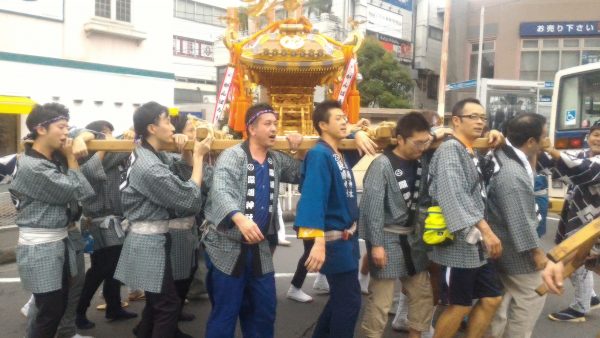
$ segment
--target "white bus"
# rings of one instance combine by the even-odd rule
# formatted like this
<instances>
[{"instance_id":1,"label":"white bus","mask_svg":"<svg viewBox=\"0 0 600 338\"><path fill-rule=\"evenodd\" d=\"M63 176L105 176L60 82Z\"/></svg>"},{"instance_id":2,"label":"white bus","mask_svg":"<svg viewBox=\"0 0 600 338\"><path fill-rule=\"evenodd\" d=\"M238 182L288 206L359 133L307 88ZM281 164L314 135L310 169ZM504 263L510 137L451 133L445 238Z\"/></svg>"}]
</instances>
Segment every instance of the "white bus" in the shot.
<instances>
[{"instance_id":1,"label":"white bus","mask_svg":"<svg viewBox=\"0 0 600 338\"><path fill-rule=\"evenodd\" d=\"M550 123L549 134L551 140L557 149L564 150L579 150L587 147L587 132L592 124L600 119L600 62L583 65L558 71L555 77ZM552 202L552 210L555 211L562 206L566 188L560 181L550 183L549 196Z\"/></svg>"}]
</instances>

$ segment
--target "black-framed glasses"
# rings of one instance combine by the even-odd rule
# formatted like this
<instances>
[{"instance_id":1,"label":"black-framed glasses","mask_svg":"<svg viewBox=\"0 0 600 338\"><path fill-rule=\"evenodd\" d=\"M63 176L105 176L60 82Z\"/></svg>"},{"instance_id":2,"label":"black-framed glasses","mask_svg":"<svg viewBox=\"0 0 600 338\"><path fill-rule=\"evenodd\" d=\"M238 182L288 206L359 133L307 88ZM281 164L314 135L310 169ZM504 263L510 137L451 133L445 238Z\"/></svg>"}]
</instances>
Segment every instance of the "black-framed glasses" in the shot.
<instances>
[{"instance_id":1,"label":"black-framed glasses","mask_svg":"<svg viewBox=\"0 0 600 338\"><path fill-rule=\"evenodd\" d=\"M420 149L424 149L428 148L431 144L432 142L431 140L422 142L422 141L415 142L415 141L408 139L407 138L407 142L414 146L415 148Z\"/></svg>"},{"instance_id":2,"label":"black-framed glasses","mask_svg":"<svg viewBox=\"0 0 600 338\"><path fill-rule=\"evenodd\" d=\"M487 116L483 115L475 114L472 114L468 115L458 115L458 117L463 118L467 118L473 121L477 121L480 120L484 122L485 122L488 120Z\"/></svg>"}]
</instances>

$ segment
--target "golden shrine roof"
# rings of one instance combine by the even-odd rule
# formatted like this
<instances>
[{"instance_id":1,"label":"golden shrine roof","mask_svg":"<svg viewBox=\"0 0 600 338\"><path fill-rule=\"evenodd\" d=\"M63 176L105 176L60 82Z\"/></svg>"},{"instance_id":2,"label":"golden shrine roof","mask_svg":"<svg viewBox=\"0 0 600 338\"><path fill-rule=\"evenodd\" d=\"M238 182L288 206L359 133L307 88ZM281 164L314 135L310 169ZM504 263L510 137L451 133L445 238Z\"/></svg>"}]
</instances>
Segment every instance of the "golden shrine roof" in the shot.
<instances>
[{"instance_id":1,"label":"golden shrine roof","mask_svg":"<svg viewBox=\"0 0 600 338\"><path fill-rule=\"evenodd\" d=\"M261 69L273 71L279 69L289 71L315 72L332 71L343 65L345 61L342 48L330 42L327 38L320 34L316 33L307 33L303 31L296 31L286 32L283 26L279 31L265 33L259 36L253 41L244 46L241 56L241 62L251 69L257 70Z\"/></svg>"}]
</instances>

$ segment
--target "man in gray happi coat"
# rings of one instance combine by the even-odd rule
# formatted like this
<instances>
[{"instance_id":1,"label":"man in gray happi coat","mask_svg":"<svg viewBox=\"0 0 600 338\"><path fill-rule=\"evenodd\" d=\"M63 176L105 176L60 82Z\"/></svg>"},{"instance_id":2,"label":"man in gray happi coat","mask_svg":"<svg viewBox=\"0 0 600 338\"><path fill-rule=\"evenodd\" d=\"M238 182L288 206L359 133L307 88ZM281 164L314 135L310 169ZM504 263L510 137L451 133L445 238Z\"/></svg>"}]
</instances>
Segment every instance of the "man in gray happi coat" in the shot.
<instances>
[{"instance_id":1,"label":"man in gray happi coat","mask_svg":"<svg viewBox=\"0 0 600 338\"><path fill-rule=\"evenodd\" d=\"M161 150L174 142L173 135L174 128L170 121L167 108L155 102L149 102L138 108L134 114L134 128L141 142L131 155L127 177L121 188L122 194L121 198L124 214L130 223L130 231L125 241L114 277L132 288L138 288L146 291L146 304L143 311L141 321L135 330L137 337L170 338L175 336L186 337L187 335L177 331L177 321L182 300L178 297L173 278L170 255L171 237L169 231L169 221L178 213L199 213L201 206L201 188L203 157L209 150L211 138L195 143L194 148L192 176L189 180L183 181L173 173L173 164Z\"/></svg>"},{"instance_id":2,"label":"man in gray happi coat","mask_svg":"<svg viewBox=\"0 0 600 338\"><path fill-rule=\"evenodd\" d=\"M85 274L85 280L77 308L77 326L81 329L91 329L95 324L87 319L86 313L91 301L99 286L103 283L103 295L107 305L105 315L108 320L122 320L136 317L136 313L128 312L121 308L120 288L122 283L113 278L125 238L121 224L124 219L119 188L121 181L121 176L126 169L129 153L124 153L97 151L82 165L81 170L96 192L96 198L89 200L82 204L84 217L82 223L92 235L94 242L93 251L91 255L91 266ZM107 121L94 121L86 126L86 130L93 132L99 139L113 139L114 126Z\"/></svg>"},{"instance_id":3,"label":"man in gray happi coat","mask_svg":"<svg viewBox=\"0 0 600 338\"><path fill-rule=\"evenodd\" d=\"M429 191L434 203L440 205L448 230L455 236L451 243L434 246L430 258L442 267L443 282L447 292L449 306L440 316L436 324L435 337L454 337L464 317L469 314L467 337L481 337L489 325L492 317L501 301L501 286L495 269L492 263L488 262L488 257L497 258L502 254L502 246L499 239L493 232L485 219L485 203L486 193L482 167L482 160L473 149L473 143L483 133L487 117L484 109L477 99L465 99L457 103L452 109L452 123L454 130L454 136L444 142L436 151L430 164L429 173L431 181ZM472 302L479 299L474 307Z\"/></svg>"},{"instance_id":4,"label":"man in gray happi coat","mask_svg":"<svg viewBox=\"0 0 600 338\"><path fill-rule=\"evenodd\" d=\"M438 129L436 136L430 134L429 124L420 112L412 112L399 119L396 128L397 147L387 149L370 164L364 179L364 189L360 205L359 231L362 238L366 241L370 272L369 294L363 315L361 327L365 336L371 338L382 337L387 321L388 314L392 301L396 280L400 279L408 298L408 317L409 337L420 337L422 333L430 329L434 306L433 294L428 271L429 263L423 241L421 227L419 223L423 213L420 208L423 198L427 198L426 185L421 178L427 176L427 163L431 158L431 151L424 153L430 146L434 139L442 139L447 129Z\"/></svg>"},{"instance_id":5,"label":"man in gray happi coat","mask_svg":"<svg viewBox=\"0 0 600 338\"><path fill-rule=\"evenodd\" d=\"M36 105L27 118L26 124L31 133L27 137L33 140L33 145L26 147L25 153L18 161L15 177L10 187L10 191L17 210L16 222L19 227L19 240L16 252L18 266L21 280L25 289L33 293L37 310L29 326L28 337L36 338L40 337L47 338L53 337L57 332L57 328L66 308L70 278L78 275L78 270L74 245L69 235L69 227L74 227L80 215L78 202L94 196L94 191L80 171L73 146L73 142L69 137L68 123L69 117L68 111L62 104L54 104Z\"/></svg>"},{"instance_id":6,"label":"man in gray happi coat","mask_svg":"<svg viewBox=\"0 0 600 338\"><path fill-rule=\"evenodd\" d=\"M499 276L505 291L502 303L495 315L491 327L492 337L529 338L545 303L545 296L541 297L534 291L541 283L541 270L546 262L545 254L540 247L540 243L536 229L539 222L534 193L535 159L542 147L542 141L546 136L545 117L535 114L523 114L507 122L506 134L507 140L505 146L493 153L495 172L489 182L487 208L490 227L502 242L503 252L497 262Z\"/></svg>"}]
</instances>

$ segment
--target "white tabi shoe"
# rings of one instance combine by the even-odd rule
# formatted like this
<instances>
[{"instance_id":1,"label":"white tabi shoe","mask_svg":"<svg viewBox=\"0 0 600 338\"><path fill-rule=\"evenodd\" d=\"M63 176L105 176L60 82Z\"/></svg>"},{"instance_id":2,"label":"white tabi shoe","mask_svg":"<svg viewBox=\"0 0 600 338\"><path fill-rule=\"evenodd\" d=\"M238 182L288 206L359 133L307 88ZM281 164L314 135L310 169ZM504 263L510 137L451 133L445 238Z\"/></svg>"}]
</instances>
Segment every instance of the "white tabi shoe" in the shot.
<instances>
[{"instance_id":1,"label":"white tabi shoe","mask_svg":"<svg viewBox=\"0 0 600 338\"><path fill-rule=\"evenodd\" d=\"M319 273L317 276L313 285L313 288L317 294L325 294L329 293L329 284L324 274Z\"/></svg>"},{"instance_id":2,"label":"white tabi shoe","mask_svg":"<svg viewBox=\"0 0 600 338\"><path fill-rule=\"evenodd\" d=\"M361 288L361 293L365 295L368 295L369 293L368 288L369 284L370 276L369 274L362 274L360 271L358 274L359 283Z\"/></svg>"},{"instance_id":3,"label":"white tabi shoe","mask_svg":"<svg viewBox=\"0 0 600 338\"><path fill-rule=\"evenodd\" d=\"M295 287L296 286L291 285L287 292L287 298L294 300L298 302L305 303L312 302L313 298L309 295L303 292L303 290Z\"/></svg>"}]
</instances>

